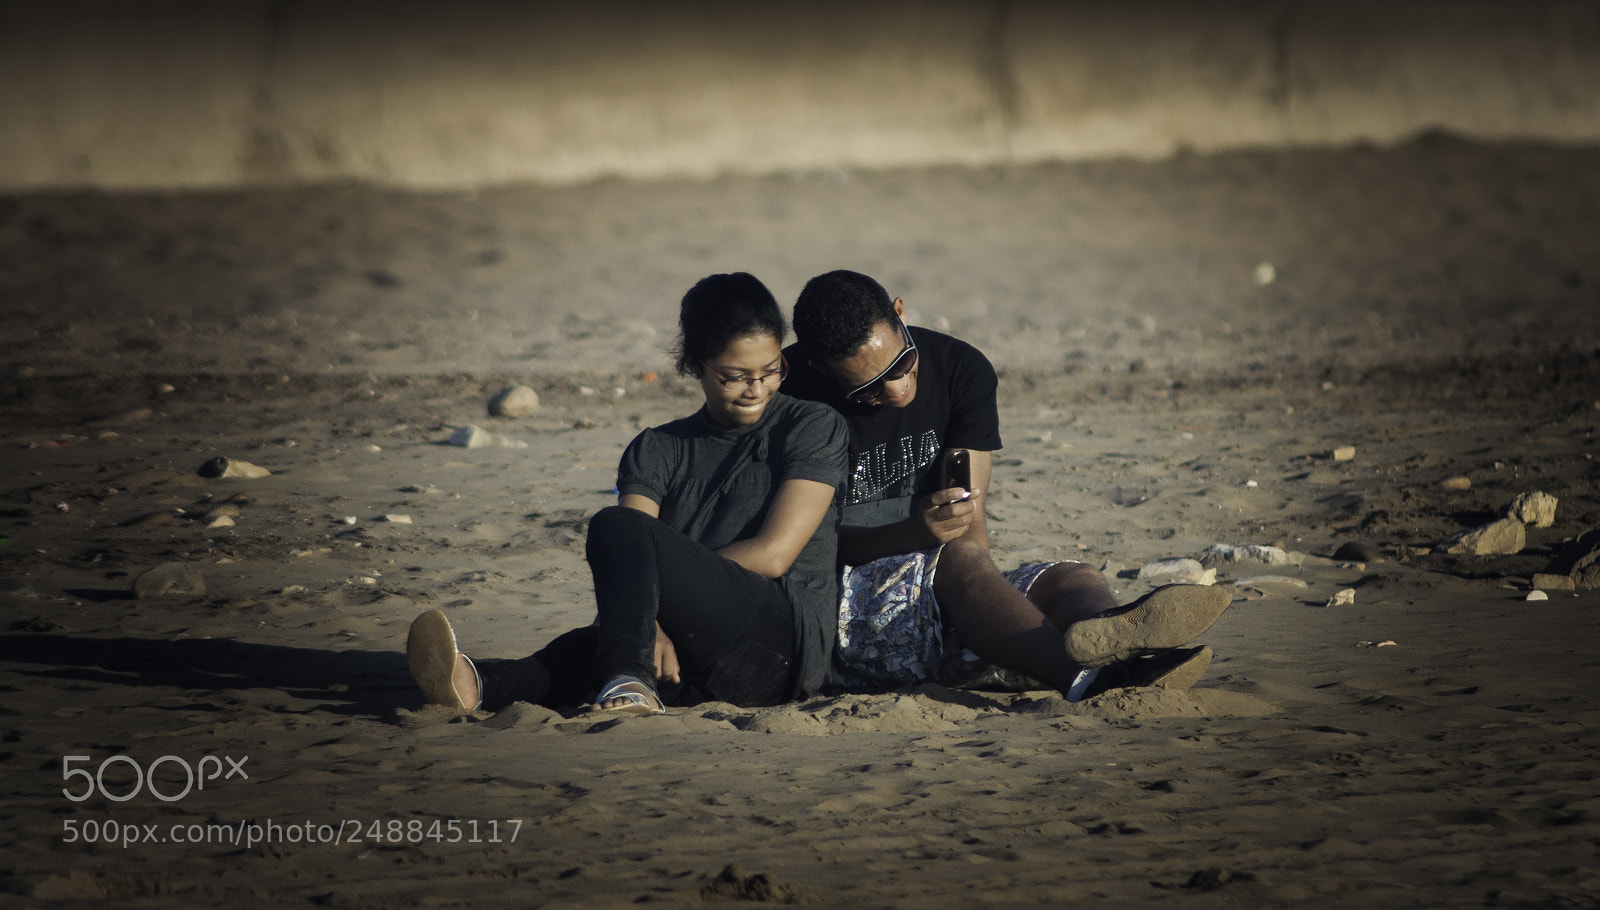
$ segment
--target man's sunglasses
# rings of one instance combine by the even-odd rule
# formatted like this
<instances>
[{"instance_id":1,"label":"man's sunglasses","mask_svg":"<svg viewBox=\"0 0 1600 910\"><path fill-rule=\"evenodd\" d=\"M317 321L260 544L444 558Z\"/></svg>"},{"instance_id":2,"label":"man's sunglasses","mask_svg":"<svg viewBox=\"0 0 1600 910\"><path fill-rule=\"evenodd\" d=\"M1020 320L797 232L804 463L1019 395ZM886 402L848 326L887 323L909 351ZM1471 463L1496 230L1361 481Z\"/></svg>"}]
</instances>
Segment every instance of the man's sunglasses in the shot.
<instances>
[{"instance_id":1,"label":"man's sunglasses","mask_svg":"<svg viewBox=\"0 0 1600 910\"><path fill-rule=\"evenodd\" d=\"M863 404L869 403L881 394L886 383L902 380L915 369L918 361L918 350L903 320L898 321L907 346L885 370L868 382L846 393L845 397L852 402Z\"/></svg>"}]
</instances>

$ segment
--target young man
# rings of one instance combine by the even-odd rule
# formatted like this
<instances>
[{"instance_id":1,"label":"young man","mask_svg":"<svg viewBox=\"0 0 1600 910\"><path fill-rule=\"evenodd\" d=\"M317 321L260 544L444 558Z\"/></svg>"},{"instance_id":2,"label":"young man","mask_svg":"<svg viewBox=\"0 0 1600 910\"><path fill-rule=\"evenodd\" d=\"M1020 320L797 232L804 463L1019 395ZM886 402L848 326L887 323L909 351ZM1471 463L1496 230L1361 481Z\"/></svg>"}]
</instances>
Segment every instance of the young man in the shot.
<instances>
[{"instance_id":1,"label":"young man","mask_svg":"<svg viewBox=\"0 0 1600 910\"><path fill-rule=\"evenodd\" d=\"M1126 607L1118 607L1098 569L1076 561L1034 565L1001 574L990 557L984 513L993 451L1000 449L995 372L983 354L961 340L904 323L904 304L867 275L837 270L808 281L794 308L793 324L798 342L785 351L791 369L784 392L828 404L845 417L850 429L850 466L839 538L840 562L845 566L835 677L846 686L894 685L933 677L947 681L978 674L988 662L1045 683L1076 700L1114 685L1146 684L1186 686L1198 679L1211 659L1210 648L1175 650L1205 631L1232 601L1228 591L1198 586L1167 586ZM970 450L970 488L947 487L940 481L948 451ZM945 648L943 629L953 629L961 645Z\"/></svg>"}]
</instances>

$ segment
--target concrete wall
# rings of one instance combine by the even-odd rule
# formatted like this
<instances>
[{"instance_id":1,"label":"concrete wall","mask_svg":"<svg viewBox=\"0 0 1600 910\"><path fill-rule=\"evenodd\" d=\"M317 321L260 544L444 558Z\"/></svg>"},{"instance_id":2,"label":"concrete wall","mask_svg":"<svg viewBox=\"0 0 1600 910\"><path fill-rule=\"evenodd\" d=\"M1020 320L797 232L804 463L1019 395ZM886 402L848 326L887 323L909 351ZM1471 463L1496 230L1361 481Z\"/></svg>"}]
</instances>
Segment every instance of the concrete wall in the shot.
<instances>
[{"instance_id":1,"label":"concrete wall","mask_svg":"<svg viewBox=\"0 0 1600 910\"><path fill-rule=\"evenodd\" d=\"M1199 0L1092 4L1043 0L888 0L884 2L603 0L589 3L408 2L404 0L0 1L0 189L212 187L358 179L416 187L460 187L526 180L570 183L608 175L645 177L861 166L1018 162L1113 155L1162 156L1176 150L1390 141L1433 127L1494 139L1600 142L1600 3L1582 0L1516 2L1329 0Z\"/></svg>"}]
</instances>

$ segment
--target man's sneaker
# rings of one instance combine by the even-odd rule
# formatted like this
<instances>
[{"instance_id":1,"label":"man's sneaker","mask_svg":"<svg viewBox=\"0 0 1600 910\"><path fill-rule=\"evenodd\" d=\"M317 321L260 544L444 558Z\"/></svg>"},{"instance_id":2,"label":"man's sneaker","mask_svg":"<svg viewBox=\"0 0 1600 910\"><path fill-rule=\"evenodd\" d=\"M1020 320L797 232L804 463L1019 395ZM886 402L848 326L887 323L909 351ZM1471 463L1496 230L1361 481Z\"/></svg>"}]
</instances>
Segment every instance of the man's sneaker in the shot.
<instances>
[{"instance_id":1,"label":"man's sneaker","mask_svg":"<svg viewBox=\"0 0 1600 910\"><path fill-rule=\"evenodd\" d=\"M1102 669L1085 694L1087 699L1113 689L1137 687L1151 687L1183 690L1190 688L1203 676L1214 656L1212 649L1208 646L1168 650L1146 657L1140 657L1113 664Z\"/></svg>"},{"instance_id":2,"label":"man's sneaker","mask_svg":"<svg viewBox=\"0 0 1600 910\"><path fill-rule=\"evenodd\" d=\"M1067 630L1064 637L1068 657L1087 667L1105 666L1147 653L1181 647L1202 634L1217 620L1231 602L1232 592L1221 587L1194 585L1170 585L1158 589L1131 604L1073 624Z\"/></svg>"},{"instance_id":3,"label":"man's sneaker","mask_svg":"<svg viewBox=\"0 0 1600 910\"><path fill-rule=\"evenodd\" d=\"M434 609L420 614L410 627L407 644L408 666L427 703L456 708L469 707L456 690L453 681L458 652L455 638L448 619L441 611Z\"/></svg>"}]
</instances>

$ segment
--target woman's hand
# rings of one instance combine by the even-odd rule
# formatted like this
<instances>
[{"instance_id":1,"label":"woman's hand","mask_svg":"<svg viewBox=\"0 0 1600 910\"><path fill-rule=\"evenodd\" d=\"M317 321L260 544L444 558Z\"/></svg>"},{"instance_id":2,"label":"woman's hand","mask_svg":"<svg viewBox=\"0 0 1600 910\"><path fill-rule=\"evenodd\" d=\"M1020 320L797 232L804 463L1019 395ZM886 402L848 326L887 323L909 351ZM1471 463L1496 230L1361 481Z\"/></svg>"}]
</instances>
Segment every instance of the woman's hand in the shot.
<instances>
[{"instance_id":1,"label":"woman's hand","mask_svg":"<svg viewBox=\"0 0 1600 910\"><path fill-rule=\"evenodd\" d=\"M680 682L680 668L673 644L657 622L655 641L655 667L658 680L676 683Z\"/></svg>"}]
</instances>

